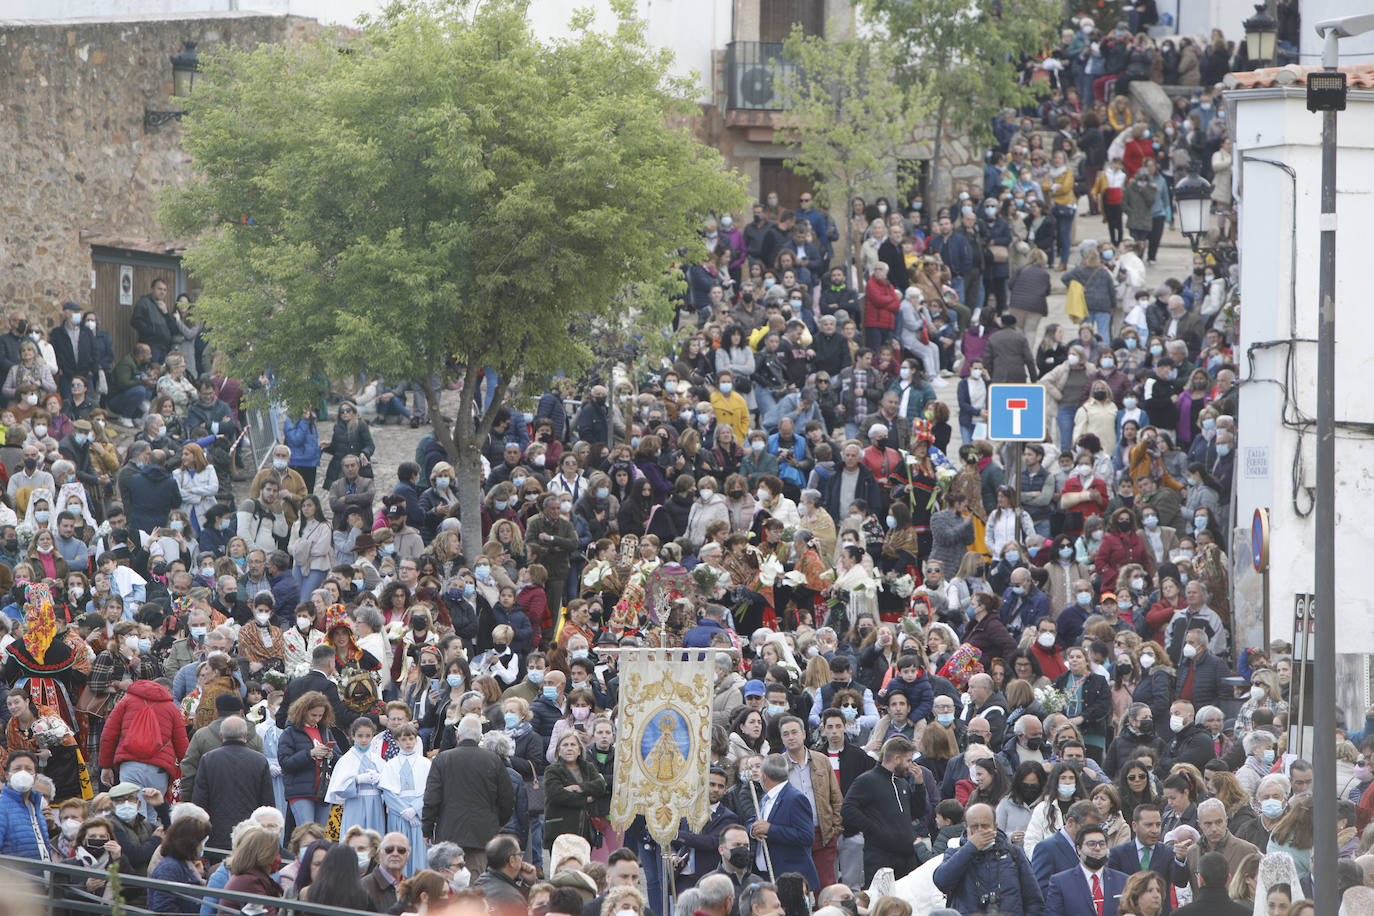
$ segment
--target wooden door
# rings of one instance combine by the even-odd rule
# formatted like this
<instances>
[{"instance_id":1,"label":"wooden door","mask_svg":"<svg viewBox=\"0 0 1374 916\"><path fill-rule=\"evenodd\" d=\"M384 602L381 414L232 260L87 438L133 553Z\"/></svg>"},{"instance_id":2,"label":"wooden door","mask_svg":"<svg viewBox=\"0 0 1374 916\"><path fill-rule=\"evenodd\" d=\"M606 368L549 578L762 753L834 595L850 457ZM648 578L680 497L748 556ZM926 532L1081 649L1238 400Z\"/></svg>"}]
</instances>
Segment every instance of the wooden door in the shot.
<instances>
[{"instance_id":1,"label":"wooden door","mask_svg":"<svg viewBox=\"0 0 1374 916\"><path fill-rule=\"evenodd\" d=\"M812 191L812 184L809 178L796 174L787 168L783 159L760 159L759 200L766 200L768 193L777 193L780 208L797 210L801 193Z\"/></svg>"},{"instance_id":2,"label":"wooden door","mask_svg":"<svg viewBox=\"0 0 1374 916\"><path fill-rule=\"evenodd\" d=\"M804 34L825 37L824 0L760 0L760 42L783 42L789 37L795 24L801 24Z\"/></svg>"},{"instance_id":3,"label":"wooden door","mask_svg":"<svg viewBox=\"0 0 1374 916\"><path fill-rule=\"evenodd\" d=\"M95 288L92 292L92 310L96 312L102 329L112 337L116 361L131 350L138 338L131 325L133 306L120 304L122 265L132 266L132 300L135 304L141 297L151 291L152 284L157 278L167 282L169 303L175 296L177 272L173 262L163 266L155 266L145 263L111 260L102 256L94 261Z\"/></svg>"}]
</instances>

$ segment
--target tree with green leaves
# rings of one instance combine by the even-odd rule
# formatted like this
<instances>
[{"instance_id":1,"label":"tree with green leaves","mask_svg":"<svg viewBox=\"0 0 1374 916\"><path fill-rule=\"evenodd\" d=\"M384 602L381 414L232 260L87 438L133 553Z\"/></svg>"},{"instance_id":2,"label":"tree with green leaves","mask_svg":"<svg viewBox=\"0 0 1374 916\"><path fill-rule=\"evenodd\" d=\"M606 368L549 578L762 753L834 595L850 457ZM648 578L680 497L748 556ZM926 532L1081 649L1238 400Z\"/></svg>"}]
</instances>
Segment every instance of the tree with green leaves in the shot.
<instances>
[{"instance_id":1,"label":"tree with green leaves","mask_svg":"<svg viewBox=\"0 0 1374 916\"><path fill-rule=\"evenodd\" d=\"M806 33L798 24L784 45L784 57L795 66L795 78L779 78L778 88L785 114L779 117L790 152L787 167L812 177L815 196L828 208L840 235L837 261L851 261L850 210L853 198L885 193L892 184L897 161L914 141L915 132L927 114L919 85L895 80L895 61L876 42L852 40L830 41Z\"/></svg>"},{"instance_id":2,"label":"tree with green leaves","mask_svg":"<svg viewBox=\"0 0 1374 916\"><path fill-rule=\"evenodd\" d=\"M1023 61L1044 53L1055 44L1060 0L862 0L863 11L896 50L902 63L899 73L903 83L921 85L935 113L935 130L930 181L935 187L946 128L966 133L972 142L986 144L991 140L993 120L1003 108L1019 108L1038 99L1037 88L1021 83Z\"/></svg>"},{"instance_id":3,"label":"tree with green leaves","mask_svg":"<svg viewBox=\"0 0 1374 916\"><path fill-rule=\"evenodd\" d=\"M375 377L416 383L424 392L435 438L455 465L465 554L471 559L480 547L481 447L515 379L540 392L554 375L587 366L596 327L639 319L655 326L668 321L670 295L681 282L676 253L699 244L702 213L740 209L745 203L742 179L726 172L719 154L671 123L690 107L691 84L669 76L670 53L652 48L629 0L614 0L615 30L595 31L589 14L576 15L566 38L546 44L532 34L522 0L416 0L394 4L354 36L331 35L301 46L282 44L213 53L187 107L185 143L196 167L194 180L166 196L161 215L174 233L194 237L185 266L205 284L195 312L238 377L271 376L271 397L299 410L318 399L317 377ZM441 416L439 401L445 382L463 383L452 428ZM485 367L500 374L489 408L476 396Z\"/></svg>"}]
</instances>

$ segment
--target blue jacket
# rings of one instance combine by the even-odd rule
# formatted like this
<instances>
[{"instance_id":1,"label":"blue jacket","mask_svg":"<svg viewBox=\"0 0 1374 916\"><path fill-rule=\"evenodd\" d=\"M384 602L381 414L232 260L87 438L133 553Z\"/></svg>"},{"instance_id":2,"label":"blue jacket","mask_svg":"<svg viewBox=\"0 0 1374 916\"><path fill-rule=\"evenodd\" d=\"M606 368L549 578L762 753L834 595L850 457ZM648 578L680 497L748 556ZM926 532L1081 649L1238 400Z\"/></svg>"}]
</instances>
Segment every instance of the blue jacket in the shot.
<instances>
[{"instance_id":1,"label":"blue jacket","mask_svg":"<svg viewBox=\"0 0 1374 916\"><path fill-rule=\"evenodd\" d=\"M717 632L729 635L727 628L720 622L708 617L703 617L697 625L686 632L682 645L686 648L709 648L711 637Z\"/></svg>"},{"instance_id":2,"label":"blue jacket","mask_svg":"<svg viewBox=\"0 0 1374 916\"><path fill-rule=\"evenodd\" d=\"M290 467L300 467L317 468L322 457L322 453L316 420L304 419L296 420L283 420L283 438L285 443L291 450Z\"/></svg>"},{"instance_id":3,"label":"blue jacket","mask_svg":"<svg viewBox=\"0 0 1374 916\"><path fill-rule=\"evenodd\" d=\"M274 601L274 613L281 618L289 619L301 597L299 584L292 572L288 570L268 579L271 584L271 591Z\"/></svg>"},{"instance_id":4,"label":"blue jacket","mask_svg":"<svg viewBox=\"0 0 1374 916\"><path fill-rule=\"evenodd\" d=\"M1189 880L1189 870L1186 864L1177 862L1172 845L1160 842L1156 844L1151 856L1150 869L1160 875L1166 883L1181 887L1187 885ZM1130 875L1141 870L1141 865L1135 841L1132 840L1110 848L1108 855L1108 868ZM1162 913L1167 915L1170 911L1169 896L1166 893Z\"/></svg>"},{"instance_id":5,"label":"blue jacket","mask_svg":"<svg viewBox=\"0 0 1374 916\"><path fill-rule=\"evenodd\" d=\"M806 480L801 470L795 466L780 463L778 476L784 481L793 483L800 487L805 487ZM794 458L798 462L805 462L807 451L807 440L799 433L794 433L794 442L791 450ZM779 433L774 432L767 440L767 449L769 453L780 457Z\"/></svg>"},{"instance_id":6,"label":"blue jacket","mask_svg":"<svg viewBox=\"0 0 1374 916\"><path fill-rule=\"evenodd\" d=\"M1009 586L1002 595L1001 618L1008 630L1014 634L1019 634L1022 629L1034 629L1040 620L1048 616L1050 612L1048 595L1042 589L1036 588L1023 595L1016 595Z\"/></svg>"},{"instance_id":7,"label":"blue jacket","mask_svg":"<svg viewBox=\"0 0 1374 916\"><path fill-rule=\"evenodd\" d=\"M1002 831L998 829L996 841L986 850L979 850L968 841L967 832L961 839L961 846L947 853L932 875L935 884L947 897L946 905L962 914L982 913L986 908L978 901L982 895L992 892L1000 894L1000 912L1020 914L1024 916L1044 916L1046 911L1041 893L1024 853L1012 845Z\"/></svg>"},{"instance_id":8,"label":"blue jacket","mask_svg":"<svg viewBox=\"0 0 1374 916\"><path fill-rule=\"evenodd\" d=\"M805 877L812 892L820 891L820 880L811 853L815 835L811 802L789 784L783 784L767 819L769 825L767 839L774 873L796 872ZM744 826L749 830L758 818L756 813L752 813ZM759 847L755 842L751 847L756 862L758 857ZM765 804L761 796L758 804Z\"/></svg>"},{"instance_id":9,"label":"blue jacket","mask_svg":"<svg viewBox=\"0 0 1374 916\"><path fill-rule=\"evenodd\" d=\"M1045 900L1046 911L1057 916L1097 916L1090 888L1080 865L1076 863L1073 867L1053 876ZM1129 875L1107 867L1102 874L1102 891L1104 902L1102 916L1117 916L1119 899Z\"/></svg>"},{"instance_id":10,"label":"blue jacket","mask_svg":"<svg viewBox=\"0 0 1374 916\"><path fill-rule=\"evenodd\" d=\"M0 792L0 854L36 860L44 859L49 841L46 821L38 809L38 795L32 791L23 795L6 785Z\"/></svg>"},{"instance_id":11,"label":"blue jacket","mask_svg":"<svg viewBox=\"0 0 1374 916\"><path fill-rule=\"evenodd\" d=\"M148 909L156 913L179 914L198 914L200 910L200 898L196 896L175 894L160 890L148 890ZM155 879L194 886L203 886L204 883L186 861L164 856L148 877Z\"/></svg>"},{"instance_id":12,"label":"blue jacket","mask_svg":"<svg viewBox=\"0 0 1374 916\"><path fill-rule=\"evenodd\" d=\"M837 238L837 232L828 215L814 207L807 209L798 209L795 214L809 223L813 231L815 242L824 258L828 259L831 255L831 242ZM814 270L819 268L819 264L812 262L809 266Z\"/></svg>"},{"instance_id":13,"label":"blue jacket","mask_svg":"<svg viewBox=\"0 0 1374 916\"><path fill-rule=\"evenodd\" d=\"M533 649L533 631L530 618L518 604L513 604L509 610L499 603L491 605L492 628L504 624L511 626L514 632L514 637L511 643L512 650L523 657Z\"/></svg>"},{"instance_id":14,"label":"blue jacket","mask_svg":"<svg viewBox=\"0 0 1374 916\"><path fill-rule=\"evenodd\" d=\"M1042 893L1047 892L1053 876L1067 869L1078 867L1080 863L1079 856L1072 843L1061 829L1035 846L1033 862L1033 871Z\"/></svg>"},{"instance_id":15,"label":"blue jacket","mask_svg":"<svg viewBox=\"0 0 1374 916\"><path fill-rule=\"evenodd\" d=\"M908 698L910 707L909 720L915 722L929 718L932 710L934 693L930 677L923 671L918 671L918 678L913 682L907 682L899 675L892 678L885 689L880 693L879 698L884 701L893 694L901 694Z\"/></svg>"},{"instance_id":16,"label":"blue jacket","mask_svg":"<svg viewBox=\"0 0 1374 916\"><path fill-rule=\"evenodd\" d=\"M972 251L968 241L962 234L954 233L947 239L937 233L931 236L927 246L927 250L941 255L942 261L950 270L953 277L963 278L972 267Z\"/></svg>"}]
</instances>

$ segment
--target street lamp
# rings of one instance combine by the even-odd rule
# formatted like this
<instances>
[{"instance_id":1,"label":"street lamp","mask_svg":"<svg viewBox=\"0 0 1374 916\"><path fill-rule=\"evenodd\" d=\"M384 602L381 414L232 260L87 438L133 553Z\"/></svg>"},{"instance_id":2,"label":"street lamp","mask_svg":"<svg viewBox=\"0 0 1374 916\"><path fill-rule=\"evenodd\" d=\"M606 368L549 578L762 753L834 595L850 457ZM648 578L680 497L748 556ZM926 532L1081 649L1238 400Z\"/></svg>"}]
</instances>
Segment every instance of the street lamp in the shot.
<instances>
[{"instance_id":1,"label":"street lamp","mask_svg":"<svg viewBox=\"0 0 1374 916\"><path fill-rule=\"evenodd\" d=\"M1359 35L1374 29L1374 14L1366 13L1318 22L1314 29L1323 40L1322 71L1308 74L1307 108L1322 112L1322 170L1320 204L1319 303L1317 361L1316 493L1314 511L1314 545L1315 635L1314 732L1317 736L1313 757L1314 771L1323 779L1336 775L1335 744L1324 737L1334 734L1336 700L1334 658L1336 650L1335 573L1335 336L1337 112L1345 108L1345 78L1338 70L1340 38ZM1340 908L1336 840L1337 809L1335 792L1318 792L1314 794L1314 843L1312 859L1317 912L1334 913Z\"/></svg>"},{"instance_id":2,"label":"street lamp","mask_svg":"<svg viewBox=\"0 0 1374 916\"><path fill-rule=\"evenodd\" d=\"M172 98L185 98L191 94L199 67L199 60L195 42L185 41L183 50L171 57L173 76ZM144 126L145 134L173 120L180 120L185 112L181 110L156 110L145 107Z\"/></svg>"},{"instance_id":3,"label":"street lamp","mask_svg":"<svg viewBox=\"0 0 1374 916\"><path fill-rule=\"evenodd\" d=\"M1174 193L1182 233L1189 238L1193 250L1197 251L1200 237L1206 235L1213 185L1198 174L1194 164L1189 170L1189 174L1175 186Z\"/></svg>"},{"instance_id":4,"label":"street lamp","mask_svg":"<svg viewBox=\"0 0 1374 916\"><path fill-rule=\"evenodd\" d=\"M1257 69L1276 61L1277 20L1267 12L1267 3L1257 3L1255 6L1256 14L1243 23L1248 57L1250 61Z\"/></svg>"},{"instance_id":5,"label":"street lamp","mask_svg":"<svg viewBox=\"0 0 1374 916\"><path fill-rule=\"evenodd\" d=\"M199 69L199 61L195 42L185 41L183 51L171 57L173 73L173 97L181 98L189 96L192 91L196 74Z\"/></svg>"}]
</instances>

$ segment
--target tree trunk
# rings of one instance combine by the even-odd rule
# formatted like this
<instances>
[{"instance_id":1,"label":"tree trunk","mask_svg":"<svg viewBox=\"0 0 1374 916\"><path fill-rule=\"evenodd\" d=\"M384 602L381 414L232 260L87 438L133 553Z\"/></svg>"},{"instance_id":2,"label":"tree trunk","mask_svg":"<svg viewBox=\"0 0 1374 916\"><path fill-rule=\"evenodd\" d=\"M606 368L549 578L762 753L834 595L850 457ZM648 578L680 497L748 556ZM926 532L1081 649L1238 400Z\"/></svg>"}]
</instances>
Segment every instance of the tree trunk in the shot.
<instances>
[{"instance_id":1,"label":"tree trunk","mask_svg":"<svg viewBox=\"0 0 1374 916\"><path fill-rule=\"evenodd\" d=\"M483 413L475 427L472 420L478 383L484 373L480 364L474 363L467 368L452 431L444 423L439 407L439 395L428 378L419 381L425 395L436 440L443 446L454 467L454 484L458 492L461 536L464 562L471 565L482 547L481 526L482 477L481 446L490 431L496 410L501 406L509 386L509 376L503 373L491 401L491 407Z\"/></svg>"},{"instance_id":2,"label":"tree trunk","mask_svg":"<svg viewBox=\"0 0 1374 916\"><path fill-rule=\"evenodd\" d=\"M930 169L929 194L936 200L948 199L948 195L943 193L939 186L938 178L940 171L940 161L942 152L946 115L946 99L942 97L937 108L936 123L936 132L934 142Z\"/></svg>"}]
</instances>

